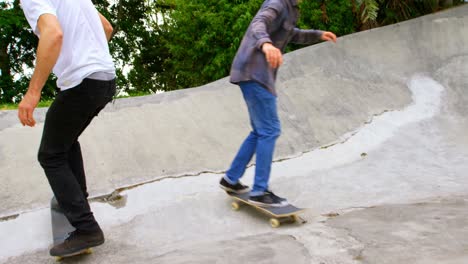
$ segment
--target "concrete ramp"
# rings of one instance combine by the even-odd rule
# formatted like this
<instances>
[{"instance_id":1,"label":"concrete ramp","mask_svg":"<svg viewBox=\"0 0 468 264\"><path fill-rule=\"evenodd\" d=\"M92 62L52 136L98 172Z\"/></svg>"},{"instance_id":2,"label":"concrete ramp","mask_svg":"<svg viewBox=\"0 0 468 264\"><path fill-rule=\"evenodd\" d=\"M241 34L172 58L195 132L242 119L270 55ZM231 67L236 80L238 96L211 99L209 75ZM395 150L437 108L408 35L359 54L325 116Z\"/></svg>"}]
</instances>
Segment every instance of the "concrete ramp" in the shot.
<instances>
[{"instance_id":1,"label":"concrete ramp","mask_svg":"<svg viewBox=\"0 0 468 264\"><path fill-rule=\"evenodd\" d=\"M284 263L285 259L308 263L467 263L466 240L468 185L468 117L468 4L450 10L399 24L342 37L337 44L323 43L296 51L285 56L278 83L280 116L283 128L276 153L272 176L272 188L298 206L310 208L306 216L310 224L271 230L263 216L248 210L237 213L229 211L229 199L217 188L217 182L249 130L247 113L239 89L225 79L197 88L144 97L118 100L104 111L81 138L90 192L93 197L114 193L113 196L93 202L92 206L107 235L108 242L93 255L79 259L85 263L129 263L235 263L232 259L239 255L244 263ZM32 129L20 127L14 111L2 111L0 115L0 151L1 197L0 214L7 220L0 223L0 259L13 263L45 263L49 260L46 249L50 242L47 202L51 194L44 175L36 160L42 124ZM254 169L248 169L244 182L251 184ZM38 109L36 115L41 123L46 109ZM446 250L434 250L442 243Z\"/></svg>"}]
</instances>

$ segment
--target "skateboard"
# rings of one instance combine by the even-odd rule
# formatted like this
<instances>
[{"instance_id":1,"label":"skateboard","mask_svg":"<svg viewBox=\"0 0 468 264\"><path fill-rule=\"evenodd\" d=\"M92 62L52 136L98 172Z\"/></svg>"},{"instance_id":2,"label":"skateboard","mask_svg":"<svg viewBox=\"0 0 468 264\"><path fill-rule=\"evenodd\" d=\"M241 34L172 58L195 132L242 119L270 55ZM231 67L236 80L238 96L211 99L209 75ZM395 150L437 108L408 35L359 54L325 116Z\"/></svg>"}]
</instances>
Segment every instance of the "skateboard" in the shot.
<instances>
[{"instance_id":1,"label":"skateboard","mask_svg":"<svg viewBox=\"0 0 468 264\"><path fill-rule=\"evenodd\" d=\"M296 207L290 204L286 206L282 207L262 207L252 203L249 201L249 193L239 194L227 191L227 194L232 197L235 201L231 202L232 209L236 211L240 209L240 204L245 204L250 206L270 216L271 217L269 221L271 227L275 228L279 227L283 223L299 223L303 224L307 222L298 215L298 214L303 212L307 209Z\"/></svg>"},{"instance_id":2,"label":"skateboard","mask_svg":"<svg viewBox=\"0 0 468 264\"><path fill-rule=\"evenodd\" d=\"M61 243L65 241L69 233L73 232L75 229L69 222L62 210L59 206L55 198L53 197L50 202L51 214L52 233L53 239L53 244L54 246ZM56 261L61 261L63 258L75 256L83 254L91 254L92 250L89 248L78 252L64 256L60 256L56 257Z\"/></svg>"}]
</instances>

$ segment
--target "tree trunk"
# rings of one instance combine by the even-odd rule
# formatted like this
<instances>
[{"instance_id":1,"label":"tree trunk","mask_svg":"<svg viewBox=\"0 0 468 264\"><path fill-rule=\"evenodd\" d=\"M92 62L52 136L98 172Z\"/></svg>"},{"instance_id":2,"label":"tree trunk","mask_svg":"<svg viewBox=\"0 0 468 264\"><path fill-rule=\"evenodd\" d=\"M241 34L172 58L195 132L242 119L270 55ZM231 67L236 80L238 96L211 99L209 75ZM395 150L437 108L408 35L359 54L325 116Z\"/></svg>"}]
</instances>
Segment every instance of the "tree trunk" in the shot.
<instances>
[{"instance_id":1,"label":"tree trunk","mask_svg":"<svg viewBox=\"0 0 468 264\"><path fill-rule=\"evenodd\" d=\"M443 8L448 7L449 7L453 5L453 0L440 0L439 2L440 6L445 7Z\"/></svg>"},{"instance_id":2,"label":"tree trunk","mask_svg":"<svg viewBox=\"0 0 468 264\"><path fill-rule=\"evenodd\" d=\"M0 68L1 72L0 74L0 78L5 78L5 76L9 76L11 74L9 57L7 52L8 48L8 43L2 43L4 42L0 43Z\"/></svg>"},{"instance_id":3,"label":"tree trunk","mask_svg":"<svg viewBox=\"0 0 468 264\"><path fill-rule=\"evenodd\" d=\"M0 42L0 102L11 102L11 101L8 95L7 90L12 88L13 83L13 79L11 75L11 71L9 57L7 52L8 48L8 44L3 42Z\"/></svg>"},{"instance_id":4,"label":"tree trunk","mask_svg":"<svg viewBox=\"0 0 468 264\"><path fill-rule=\"evenodd\" d=\"M329 22L329 18L327 14L326 4L325 1L323 1L320 7L322 12L322 20L324 23L328 23Z\"/></svg>"}]
</instances>

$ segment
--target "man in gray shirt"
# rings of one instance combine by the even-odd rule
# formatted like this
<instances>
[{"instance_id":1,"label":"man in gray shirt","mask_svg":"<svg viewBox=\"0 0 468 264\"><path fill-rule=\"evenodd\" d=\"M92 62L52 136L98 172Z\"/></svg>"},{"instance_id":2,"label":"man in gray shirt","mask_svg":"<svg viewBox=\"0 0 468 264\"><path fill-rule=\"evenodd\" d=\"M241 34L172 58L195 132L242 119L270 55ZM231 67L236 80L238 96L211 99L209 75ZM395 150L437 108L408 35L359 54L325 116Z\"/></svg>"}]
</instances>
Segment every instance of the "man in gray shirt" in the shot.
<instances>
[{"instance_id":1,"label":"man in gray shirt","mask_svg":"<svg viewBox=\"0 0 468 264\"><path fill-rule=\"evenodd\" d=\"M266 0L252 21L246 32L232 64L230 81L240 86L242 92L248 108L252 130L242 145L225 176L220 181L220 187L230 192L244 193L250 189L239 181L243 174L254 153L256 154L256 162L254 186L250 192L250 201L261 206L274 206L278 207L288 205L286 199L279 197L269 190L268 186L275 143L280 134L280 123L277 112L277 95L275 87L277 71L283 60L282 53L288 43L311 44L324 40L336 42L336 36L331 32L325 32L318 30L300 30L296 26L299 15L298 5L301 0Z\"/></svg>"}]
</instances>

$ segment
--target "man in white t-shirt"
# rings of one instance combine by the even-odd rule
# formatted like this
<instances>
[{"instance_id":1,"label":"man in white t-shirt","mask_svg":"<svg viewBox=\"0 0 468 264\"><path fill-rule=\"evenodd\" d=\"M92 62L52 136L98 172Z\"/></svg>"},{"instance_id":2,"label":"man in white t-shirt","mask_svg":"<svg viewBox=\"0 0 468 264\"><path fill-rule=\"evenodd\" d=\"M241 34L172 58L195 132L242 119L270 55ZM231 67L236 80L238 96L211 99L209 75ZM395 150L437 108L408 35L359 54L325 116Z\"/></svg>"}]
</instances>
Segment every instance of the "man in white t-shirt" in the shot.
<instances>
[{"instance_id":1,"label":"man in white t-shirt","mask_svg":"<svg viewBox=\"0 0 468 264\"><path fill-rule=\"evenodd\" d=\"M116 92L114 63L109 52L108 43L112 35L112 26L95 8L90 0L21 0L23 11L33 31L39 38L35 68L27 92L19 105L18 116L22 124L31 127L35 125L33 113L40 99L42 89L51 72L57 76L58 93L47 113L41 142L38 155L38 159L45 172L59 207L76 230L61 244L55 246L49 251L52 256L71 255L86 248L97 246L104 243L104 236L90 209L80 144L77 139L94 118L114 96Z\"/></svg>"}]
</instances>

